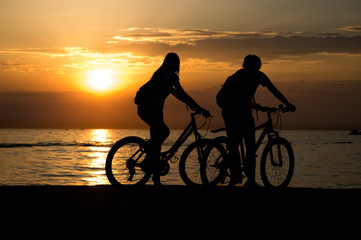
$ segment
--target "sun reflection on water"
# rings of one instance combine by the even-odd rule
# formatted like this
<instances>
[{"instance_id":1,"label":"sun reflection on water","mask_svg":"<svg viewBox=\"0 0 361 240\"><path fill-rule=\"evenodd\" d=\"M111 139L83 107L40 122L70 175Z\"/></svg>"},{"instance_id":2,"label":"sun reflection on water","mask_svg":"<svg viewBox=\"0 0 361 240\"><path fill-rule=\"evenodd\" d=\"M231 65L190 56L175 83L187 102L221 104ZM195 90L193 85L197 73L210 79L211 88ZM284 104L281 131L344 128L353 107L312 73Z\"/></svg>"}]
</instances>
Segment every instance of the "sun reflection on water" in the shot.
<instances>
[{"instance_id":1,"label":"sun reflection on water","mask_svg":"<svg viewBox=\"0 0 361 240\"><path fill-rule=\"evenodd\" d=\"M107 144L111 143L111 134L109 130L105 129L92 129L90 133L90 141L95 144L101 146L107 145Z\"/></svg>"},{"instance_id":2,"label":"sun reflection on water","mask_svg":"<svg viewBox=\"0 0 361 240\"><path fill-rule=\"evenodd\" d=\"M96 129L91 131L90 136L90 140L93 145L89 147L89 153L88 155L89 159L88 163L89 172L88 177L82 179L89 185L107 184L109 183L105 174L105 162L111 143L111 135L109 130L103 129Z\"/></svg>"}]
</instances>

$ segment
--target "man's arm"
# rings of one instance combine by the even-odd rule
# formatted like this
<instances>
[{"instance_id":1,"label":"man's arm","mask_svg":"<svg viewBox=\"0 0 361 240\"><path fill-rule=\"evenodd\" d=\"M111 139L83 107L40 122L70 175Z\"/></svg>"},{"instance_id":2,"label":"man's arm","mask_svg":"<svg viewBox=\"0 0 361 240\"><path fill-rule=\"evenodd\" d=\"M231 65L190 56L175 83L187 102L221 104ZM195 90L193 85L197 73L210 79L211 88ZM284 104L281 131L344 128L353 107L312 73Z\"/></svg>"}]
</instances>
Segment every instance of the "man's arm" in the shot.
<instances>
[{"instance_id":1,"label":"man's arm","mask_svg":"<svg viewBox=\"0 0 361 240\"><path fill-rule=\"evenodd\" d=\"M273 83L269 81L266 86L272 94L282 102L288 107L290 111L294 112L296 109L296 107L288 101L284 95L277 89Z\"/></svg>"}]
</instances>

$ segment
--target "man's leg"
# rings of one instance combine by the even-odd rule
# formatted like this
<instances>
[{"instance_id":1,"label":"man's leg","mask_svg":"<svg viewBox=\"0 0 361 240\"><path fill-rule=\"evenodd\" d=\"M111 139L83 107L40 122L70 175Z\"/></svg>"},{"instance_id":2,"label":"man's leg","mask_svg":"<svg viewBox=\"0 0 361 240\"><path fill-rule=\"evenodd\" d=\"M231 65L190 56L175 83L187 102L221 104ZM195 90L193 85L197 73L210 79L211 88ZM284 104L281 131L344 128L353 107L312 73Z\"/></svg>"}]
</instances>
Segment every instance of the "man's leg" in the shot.
<instances>
[{"instance_id":1,"label":"man's leg","mask_svg":"<svg viewBox=\"0 0 361 240\"><path fill-rule=\"evenodd\" d=\"M239 141L235 142L230 142L229 145L229 153L230 163L231 179L229 185L234 185L238 183L241 183L242 179L241 170L241 165L240 154L238 149Z\"/></svg>"},{"instance_id":2,"label":"man's leg","mask_svg":"<svg viewBox=\"0 0 361 240\"><path fill-rule=\"evenodd\" d=\"M253 117L247 121L249 122L247 123L248 127L244 129L244 133L243 135L246 148L246 159L244 164L245 170L246 175L248 179L247 183L250 184L254 184L255 182L256 159L256 153L255 132L255 124L254 122Z\"/></svg>"},{"instance_id":3,"label":"man's leg","mask_svg":"<svg viewBox=\"0 0 361 240\"><path fill-rule=\"evenodd\" d=\"M240 127L239 123L238 118L237 116L228 115L223 113L223 116L226 127L228 140L229 154L231 177L231 179L229 185L234 185L238 183L241 183L242 178L241 173L241 162L240 155L238 147L241 139Z\"/></svg>"}]
</instances>

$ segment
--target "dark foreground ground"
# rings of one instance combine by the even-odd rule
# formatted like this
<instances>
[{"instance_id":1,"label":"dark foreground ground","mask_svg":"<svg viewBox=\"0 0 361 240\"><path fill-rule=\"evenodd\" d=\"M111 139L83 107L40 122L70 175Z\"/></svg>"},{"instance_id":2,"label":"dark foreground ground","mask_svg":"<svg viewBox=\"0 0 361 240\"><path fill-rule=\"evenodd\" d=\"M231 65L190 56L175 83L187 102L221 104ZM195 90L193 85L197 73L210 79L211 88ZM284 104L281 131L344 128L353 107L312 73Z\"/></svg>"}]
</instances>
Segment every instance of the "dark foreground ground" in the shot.
<instances>
[{"instance_id":1,"label":"dark foreground ground","mask_svg":"<svg viewBox=\"0 0 361 240\"><path fill-rule=\"evenodd\" d=\"M240 210L252 211L256 209L263 212L286 213L297 211L301 213L308 212L316 213L314 211L329 213L359 214L361 207L361 189L323 189L301 188L289 188L280 190L264 189L251 190L241 187L191 188L184 186L165 186L158 188L147 186L141 188L125 187L118 189L108 185L102 186L0 186L0 207L3 212L21 213L32 212L66 212L70 211L101 212L113 212L127 208L146 209L152 210L157 209L162 209L168 212L181 209L196 209L209 211Z\"/></svg>"}]
</instances>

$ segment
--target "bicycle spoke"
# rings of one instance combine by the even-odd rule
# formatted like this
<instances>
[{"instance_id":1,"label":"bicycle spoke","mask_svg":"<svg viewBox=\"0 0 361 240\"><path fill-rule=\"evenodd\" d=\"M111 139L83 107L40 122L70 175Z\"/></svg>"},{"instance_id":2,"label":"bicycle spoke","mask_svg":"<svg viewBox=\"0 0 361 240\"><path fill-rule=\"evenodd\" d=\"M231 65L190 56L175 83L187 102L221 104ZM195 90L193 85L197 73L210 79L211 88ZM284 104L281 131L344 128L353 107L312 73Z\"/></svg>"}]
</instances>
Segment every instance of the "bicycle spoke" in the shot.
<instances>
[{"instance_id":1,"label":"bicycle spoke","mask_svg":"<svg viewBox=\"0 0 361 240\"><path fill-rule=\"evenodd\" d=\"M288 142L284 139L281 139L271 144L265 149L266 155L262 156L261 163L261 173L263 181L265 185L275 187L287 186L292 176L293 170L293 166L294 162L292 150Z\"/></svg>"},{"instance_id":2,"label":"bicycle spoke","mask_svg":"<svg viewBox=\"0 0 361 240\"><path fill-rule=\"evenodd\" d=\"M136 137L129 137L121 140L116 143L112 148L107 158L106 170L108 178L111 183L115 185L124 185L122 184L131 185L144 183L148 180L149 176L141 169L140 164L144 159L145 155L142 146L146 143L143 139Z\"/></svg>"},{"instance_id":3,"label":"bicycle spoke","mask_svg":"<svg viewBox=\"0 0 361 240\"><path fill-rule=\"evenodd\" d=\"M192 182L197 183L195 184L200 184L202 183L200 175L200 161L198 158L197 148L194 148L193 151L191 151L186 162L185 163L185 170L188 176L188 178L192 180Z\"/></svg>"}]
</instances>

